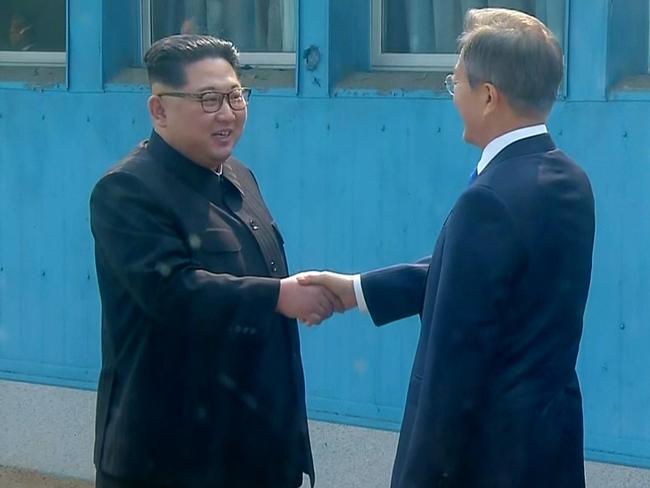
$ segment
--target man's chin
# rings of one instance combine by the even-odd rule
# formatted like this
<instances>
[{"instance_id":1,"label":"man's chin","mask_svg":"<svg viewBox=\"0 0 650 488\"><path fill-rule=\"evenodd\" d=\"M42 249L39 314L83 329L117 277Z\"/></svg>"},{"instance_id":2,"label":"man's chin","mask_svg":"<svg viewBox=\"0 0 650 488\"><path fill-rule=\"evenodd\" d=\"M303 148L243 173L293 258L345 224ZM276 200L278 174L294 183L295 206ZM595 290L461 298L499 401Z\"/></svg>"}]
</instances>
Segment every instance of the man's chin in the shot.
<instances>
[{"instance_id":1,"label":"man's chin","mask_svg":"<svg viewBox=\"0 0 650 488\"><path fill-rule=\"evenodd\" d=\"M234 144L226 144L228 145L213 146L211 149L211 157L218 161L224 161L228 159L232 154L234 148Z\"/></svg>"},{"instance_id":2,"label":"man's chin","mask_svg":"<svg viewBox=\"0 0 650 488\"><path fill-rule=\"evenodd\" d=\"M467 144L478 146L478 145L474 139L469 135L465 132L463 132L463 139Z\"/></svg>"},{"instance_id":3,"label":"man's chin","mask_svg":"<svg viewBox=\"0 0 650 488\"><path fill-rule=\"evenodd\" d=\"M232 151L228 151L226 152L221 152L213 154L213 159L219 163L224 162L229 159L232 155Z\"/></svg>"}]
</instances>

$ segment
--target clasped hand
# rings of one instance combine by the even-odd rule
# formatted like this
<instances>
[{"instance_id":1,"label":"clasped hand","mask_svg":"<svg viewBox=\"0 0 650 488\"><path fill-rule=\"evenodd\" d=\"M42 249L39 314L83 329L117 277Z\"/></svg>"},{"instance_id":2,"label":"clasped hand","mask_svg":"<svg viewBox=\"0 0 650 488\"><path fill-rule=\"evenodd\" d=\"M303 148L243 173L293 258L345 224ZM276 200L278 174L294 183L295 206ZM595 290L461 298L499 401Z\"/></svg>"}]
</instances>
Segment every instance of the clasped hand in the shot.
<instances>
[{"instance_id":1,"label":"clasped hand","mask_svg":"<svg viewBox=\"0 0 650 488\"><path fill-rule=\"evenodd\" d=\"M297 318L308 326L317 325L329 317L335 312L341 313L352 308L357 305L354 288L352 275L347 275L329 272L310 271L291 276L281 280L279 296L276 311L290 318Z\"/></svg>"}]
</instances>

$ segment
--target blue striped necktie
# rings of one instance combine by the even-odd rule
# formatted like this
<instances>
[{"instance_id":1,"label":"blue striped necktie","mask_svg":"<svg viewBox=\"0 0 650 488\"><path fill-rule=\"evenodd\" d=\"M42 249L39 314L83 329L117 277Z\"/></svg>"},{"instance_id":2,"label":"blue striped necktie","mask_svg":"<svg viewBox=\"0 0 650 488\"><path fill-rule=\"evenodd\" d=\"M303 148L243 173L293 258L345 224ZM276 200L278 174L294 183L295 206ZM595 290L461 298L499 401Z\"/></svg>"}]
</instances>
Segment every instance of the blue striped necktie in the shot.
<instances>
[{"instance_id":1,"label":"blue striped necktie","mask_svg":"<svg viewBox=\"0 0 650 488\"><path fill-rule=\"evenodd\" d=\"M468 186L470 186L478 176L477 169L474 169L474 170L471 174L468 181Z\"/></svg>"}]
</instances>

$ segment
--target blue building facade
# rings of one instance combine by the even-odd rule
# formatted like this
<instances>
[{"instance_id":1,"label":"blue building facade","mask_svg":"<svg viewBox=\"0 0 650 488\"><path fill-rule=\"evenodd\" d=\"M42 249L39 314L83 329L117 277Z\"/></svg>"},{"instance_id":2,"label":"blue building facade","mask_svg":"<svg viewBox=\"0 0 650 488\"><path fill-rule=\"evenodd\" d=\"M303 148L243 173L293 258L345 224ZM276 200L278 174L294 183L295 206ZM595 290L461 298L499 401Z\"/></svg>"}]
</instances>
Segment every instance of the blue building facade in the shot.
<instances>
[{"instance_id":1,"label":"blue building facade","mask_svg":"<svg viewBox=\"0 0 650 488\"><path fill-rule=\"evenodd\" d=\"M253 87L247 127L235 154L253 169L267 201L284 234L291 270L322 269L356 272L399 262L411 261L430 253L441 225L480 154L462 141L462 124L443 85L444 72L372 68L373 3L354 0L298 0L295 7L294 66L244 69L244 83ZM88 198L95 180L151 131L145 104L149 92L140 63L148 3L131 0L66 0L66 61L46 68L0 65L0 378L94 390L100 363L100 310L88 217ZM650 262L650 77L648 73L648 0L566 0L563 32L566 61L566 78L548 127L557 144L584 167L591 179L596 199L597 225L593 274L578 368L584 396L586 453L589 458L650 467ZM309 409L311 418L398 430L419 327L415 318L377 330L367 316L353 312L333 318L321 327L301 330Z\"/></svg>"}]
</instances>

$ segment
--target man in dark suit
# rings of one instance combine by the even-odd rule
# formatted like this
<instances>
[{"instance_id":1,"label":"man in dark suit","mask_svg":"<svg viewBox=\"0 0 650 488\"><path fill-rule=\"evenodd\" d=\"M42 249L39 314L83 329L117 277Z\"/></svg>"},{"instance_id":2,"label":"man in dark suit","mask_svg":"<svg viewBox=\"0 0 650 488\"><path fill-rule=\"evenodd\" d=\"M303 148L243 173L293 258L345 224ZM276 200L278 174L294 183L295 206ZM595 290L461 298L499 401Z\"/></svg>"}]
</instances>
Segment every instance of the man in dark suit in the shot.
<instances>
[{"instance_id":1,"label":"man in dark suit","mask_svg":"<svg viewBox=\"0 0 650 488\"><path fill-rule=\"evenodd\" d=\"M209 36L188 35L166 38L155 43L145 56L152 92L147 104L153 125L152 136L102 177L92 192L90 208L102 309L102 366L98 390L95 456L98 487L159 487L192 488L220 487L291 488L302 485L303 472L314 478L305 408L304 385L296 318L315 324L331 314L338 301L325 287L301 287L293 276L288 278L282 236L263 201L251 171L230 155L242 132L247 111L247 90L240 85L238 55L232 44Z\"/></svg>"},{"instance_id":2,"label":"man in dark suit","mask_svg":"<svg viewBox=\"0 0 650 488\"><path fill-rule=\"evenodd\" d=\"M395 266L355 276L326 273L303 278L303 284L327 284L343 301L347 309L358 304L380 325L418 313L421 317L421 332L412 373L392 479L394 488L452 487L457 488L576 488L584 486L582 405L580 389L575 369L590 278L594 232L594 203L588 177L569 157L557 149L544 126L562 78L562 51L550 31L536 19L519 12L500 9L469 10L457 65L446 82L464 124L464 140L481 148L483 153L468 187L457 200L444 224L431 257L419 264Z\"/></svg>"}]
</instances>

